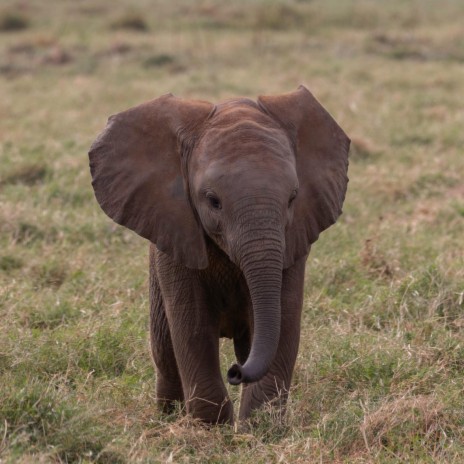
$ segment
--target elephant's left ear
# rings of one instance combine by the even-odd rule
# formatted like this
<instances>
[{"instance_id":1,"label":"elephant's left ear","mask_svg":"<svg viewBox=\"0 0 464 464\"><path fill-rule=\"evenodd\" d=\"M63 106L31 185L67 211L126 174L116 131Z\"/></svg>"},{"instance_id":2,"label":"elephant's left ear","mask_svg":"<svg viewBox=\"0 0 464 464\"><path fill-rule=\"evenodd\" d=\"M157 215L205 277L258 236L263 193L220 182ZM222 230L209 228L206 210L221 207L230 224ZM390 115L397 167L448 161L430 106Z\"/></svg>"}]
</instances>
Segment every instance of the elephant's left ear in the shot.
<instances>
[{"instance_id":1,"label":"elephant's left ear","mask_svg":"<svg viewBox=\"0 0 464 464\"><path fill-rule=\"evenodd\" d=\"M308 253L311 244L317 240L320 233L336 222L341 213L347 187L348 179L347 175L350 140L330 115L304 86L300 86L297 91L279 96L262 96L257 100L264 110L280 123L287 132L295 147L296 166L299 183L299 191L294 204L295 209L293 222L286 234L286 252L283 265L288 268L298 259Z\"/></svg>"},{"instance_id":2,"label":"elephant's left ear","mask_svg":"<svg viewBox=\"0 0 464 464\"><path fill-rule=\"evenodd\" d=\"M203 229L196 217L191 205L184 166L188 147L192 147L199 136L202 126L213 108L212 103L180 99L168 94L132 108L111 117L105 129L92 145L89 154L92 183L97 200L105 213L116 222L132 230L154 243L159 250L169 255L178 263L194 269L207 268L208 261Z\"/></svg>"}]
</instances>

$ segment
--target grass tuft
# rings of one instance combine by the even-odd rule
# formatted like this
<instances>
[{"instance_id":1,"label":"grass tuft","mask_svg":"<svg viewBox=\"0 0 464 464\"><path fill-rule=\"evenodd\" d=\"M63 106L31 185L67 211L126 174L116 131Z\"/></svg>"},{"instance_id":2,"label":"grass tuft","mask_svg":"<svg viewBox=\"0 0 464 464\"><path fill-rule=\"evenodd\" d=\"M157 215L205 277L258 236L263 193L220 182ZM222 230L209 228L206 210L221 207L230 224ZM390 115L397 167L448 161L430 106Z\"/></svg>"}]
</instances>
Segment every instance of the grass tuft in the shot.
<instances>
[{"instance_id":1,"label":"grass tuft","mask_svg":"<svg viewBox=\"0 0 464 464\"><path fill-rule=\"evenodd\" d=\"M51 329L60 327L76 320L82 313L68 301L60 302L62 301L57 301L50 304L45 304L41 310L37 310L31 313L28 319L27 326L31 328L44 329ZM53 286L57 286L55 282Z\"/></svg>"},{"instance_id":2,"label":"grass tuft","mask_svg":"<svg viewBox=\"0 0 464 464\"><path fill-rule=\"evenodd\" d=\"M5 11L0 13L0 32L11 32L18 31L26 29L30 26L30 22L27 16L22 13L15 11Z\"/></svg>"},{"instance_id":3,"label":"grass tuft","mask_svg":"<svg viewBox=\"0 0 464 464\"><path fill-rule=\"evenodd\" d=\"M66 265L60 262L48 262L32 269L32 275L36 285L40 288L43 287L49 287L58 288L65 282L68 271Z\"/></svg>"},{"instance_id":4,"label":"grass tuft","mask_svg":"<svg viewBox=\"0 0 464 464\"><path fill-rule=\"evenodd\" d=\"M22 268L23 266L23 261L20 259L14 256L9 255L5 255L0 257L0 269L7 272Z\"/></svg>"},{"instance_id":5,"label":"grass tuft","mask_svg":"<svg viewBox=\"0 0 464 464\"><path fill-rule=\"evenodd\" d=\"M172 56L168 54L158 54L152 56L148 58L144 61L144 67L148 68L157 67L162 67L168 65L169 65L175 62L175 58Z\"/></svg>"},{"instance_id":6,"label":"grass tuft","mask_svg":"<svg viewBox=\"0 0 464 464\"><path fill-rule=\"evenodd\" d=\"M377 248L373 239L366 239L365 242L364 247L361 253L361 261L364 266L368 269L369 273L375 276L380 277L386 277L391 278L393 275L393 269L392 265L388 263L386 258Z\"/></svg>"},{"instance_id":7,"label":"grass tuft","mask_svg":"<svg viewBox=\"0 0 464 464\"><path fill-rule=\"evenodd\" d=\"M127 12L116 19L112 21L110 25L111 29L120 30L127 30L141 32L145 32L149 30L149 27L146 21L141 14L133 12Z\"/></svg>"},{"instance_id":8,"label":"grass tuft","mask_svg":"<svg viewBox=\"0 0 464 464\"><path fill-rule=\"evenodd\" d=\"M77 462L86 457L94 462L109 462L108 458L115 459L110 462L123 462L120 455L113 453L107 453L104 449L107 443L104 428L88 412L83 406L72 397L59 381L52 381L46 386L34 380L29 380L23 387L18 386L3 391L0 403L0 410L3 420L0 426L0 432L17 455L26 449L36 450L45 449L57 458L66 462Z\"/></svg>"},{"instance_id":9,"label":"grass tuft","mask_svg":"<svg viewBox=\"0 0 464 464\"><path fill-rule=\"evenodd\" d=\"M282 3L272 3L268 5L266 4L261 5L253 11L254 17L253 23L255 27L259 29L282 30L301 27L304 23L305 19L301 12L296 9L294 5Z\"/></svg>"},{"instance_id":10,"label":"grass tuft","mask_svg":"<svg viewBox=\"0 0 464 464\"><path fill-rule=\"evenodd\" d=\"M443 450L443 446L449 438L448 434L452 434L445 406L438 401L433 395L419 395L414 397L402 397L386 402L373 411L365 415L361 428L362 435L366 441L365 445L369 448L375 447L382 448L387 448L393 453L402 453L407 446L409 454L420 459L426 456L430 452L437 455Z\"/></svg>"},{"instance_id":11,"label":"grass tuft","mask_svg":"<svg viewBox=\"0 0 464 464\"><path fill-rule=\"evenodd\" d=\"M17 184L21 184L30 186L42 183L49 179L52 173L49 167L42 164L33 163L31 164L27 164L23 166L16 167L10 172L0 178L0 186L10 184L14 185Z\"/></svg>"},{"instance_id":12,"label":"grass tuft","mask_svg":"<svg viewBox=\"0 0 464 464\"><path fill-rule=\"evenodd\" d=\"M26 222L21 221L17 224L16 224L12 232L12 237L14 242L22 244L30 244L37 241L44 239L45 235L44 231L36 225Z\"/></svg>"},{"instance_id":13,"label":"grass tuft","mask_svg":"<svg viewBox=\"0 0 464 464\"><path fill-rule=\"evenodd\" d=\"M381 152L377 147L375 147L371 141L365 138L359 137L352 137L350 149L350 160L358 161L376 161L379 156L380 156Z\"/></svg>"}]
</instances>

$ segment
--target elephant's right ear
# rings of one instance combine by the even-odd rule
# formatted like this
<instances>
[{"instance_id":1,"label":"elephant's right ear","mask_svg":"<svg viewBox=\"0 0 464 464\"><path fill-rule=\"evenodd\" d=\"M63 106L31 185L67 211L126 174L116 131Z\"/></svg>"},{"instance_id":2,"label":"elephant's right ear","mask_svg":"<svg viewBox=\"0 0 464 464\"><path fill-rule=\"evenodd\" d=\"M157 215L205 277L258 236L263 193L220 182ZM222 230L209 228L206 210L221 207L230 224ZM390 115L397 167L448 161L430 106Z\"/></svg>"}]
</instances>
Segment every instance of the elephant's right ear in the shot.
<instances>
[{"instance_id":1,"label":"elephant's right ear","mask_svg":"<svg viewBox=\"0 0 464 464\"><path fill-rule=\"evenodd\" d=\"M96 197L104 212L117 223L125 226L154 243L158 249L173 257L177 262L192 268L205 268L208 263L203 229L197 221L190 202L182 166L182 147L192 146L204 122L214 107L208 102L182 100L169 94L130 109L109 118L107 126L92 145L89 153L92 182Z\"/></svg>"},{"instance_id":2,"label":"elephant's right ear","mask_svg":"<svg viewBox=\"0 0 464 464\"><path fill-rule=\"evenodd\" d=\"M304 86L300 86L297 91L279 96L261 96L258 101L262 108L279 122L289 135L295 146L296 156L296 168L299 181L299 192L295 200L293 222L286 234L286 250L283 267L288 267L309 252L310 245L318 239L320 233L336 222L341 213L347 187L348 156L350 140L331 116Z\"/></svg>"}]
</instances>

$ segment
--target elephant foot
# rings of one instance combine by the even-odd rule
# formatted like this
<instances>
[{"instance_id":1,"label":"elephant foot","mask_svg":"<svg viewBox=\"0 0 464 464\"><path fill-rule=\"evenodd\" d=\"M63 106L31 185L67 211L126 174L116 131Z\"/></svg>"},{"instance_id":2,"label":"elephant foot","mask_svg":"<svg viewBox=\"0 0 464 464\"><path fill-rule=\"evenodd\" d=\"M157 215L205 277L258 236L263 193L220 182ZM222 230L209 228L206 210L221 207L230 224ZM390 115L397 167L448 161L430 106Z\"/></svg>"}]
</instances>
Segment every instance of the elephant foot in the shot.
<instances>
[{"instance_id":1,"label":"elephant foot","mask_svg":"<svg viewBox=\"0 0 464 464\"><path fill-rule=\"evenodd\" d=\"M164 396L159 396L159 394L158 393L156 400L157 405L160 411L164 414L165 414L169 415L174 413L178 408L181 401L182 400L176 399L171 399L167 398Z\"/></svg>"},{"instance_id":2,"label":"elephant foot","mask_svg":"<svg viewBox=\"0 0 464 464\"><path fill-rule=\"evenodd\" d=\"M233 407L232 403L228 397L226 397L220 402L212 401L208 399L196 398L192 398L186 402L187 412L195 419L197 419L207 424L215 425L218 424L233 424L234 420Z\"/></svg>"},{"instance_id":3,"label":"elephant foot","mask_svg":"<svg viewBox=\"0 0 464 464\"><path fill-rule=\"evenodd\" d=\"M273 414L277 414L281 418L285 415L288 396L288 390L283 386L283 382L279 382L275 377L271 379L266 377L258 382L244 386L240 406L239 421L248 420L254 411L258 409L265 408L269 409Z\"/></svg>"},{"instance_id":4,"label":"elephant foot","mask_svg":"<svg viewBox=\"0 0 464 464\"><path fill-rule=\"evenodd\" d=\"M173 413L176 409L176 403L183 402L184 398L182 387L180 382L170 382L165 379L159 374L158 375L156 390L156 401L159 408L163 413L168 414Z\"/></svg>"}]
</instances>

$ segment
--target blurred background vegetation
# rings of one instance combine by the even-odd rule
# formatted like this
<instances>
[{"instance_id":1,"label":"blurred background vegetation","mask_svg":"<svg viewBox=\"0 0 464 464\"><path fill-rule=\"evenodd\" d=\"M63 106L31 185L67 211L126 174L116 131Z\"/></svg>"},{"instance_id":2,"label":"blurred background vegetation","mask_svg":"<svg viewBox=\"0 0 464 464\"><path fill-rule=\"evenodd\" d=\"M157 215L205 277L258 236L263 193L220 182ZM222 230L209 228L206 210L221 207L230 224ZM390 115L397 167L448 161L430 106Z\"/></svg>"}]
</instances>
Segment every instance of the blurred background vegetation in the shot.
<instances>
[{"instance_id":1,"label":"blurred background vegetation","mask_svg":"<svg viewBox=\"0 0 464 464\"><path fill-rule=\"evenodd\" d=\"M459 0L269 0L206 1L2 0L0 11L0 462L316 462L464 462L464 180L464 28L464 3ZM225 427L206 430L179 414L163 418L154 404L154 373L148 350L147 245L143 239L111 222L97 206L90 184L86 151L109 115L170 91L181 97L215 101L231 97L281 93L293 90L302 82L311 90L352 138L349 189L342 219L315 243L308 262L301 347L286 418L264 410L248 434ZM223 341L221 355L225 369L233 358L229 341Z\"/></svg>"}]
</instances>

